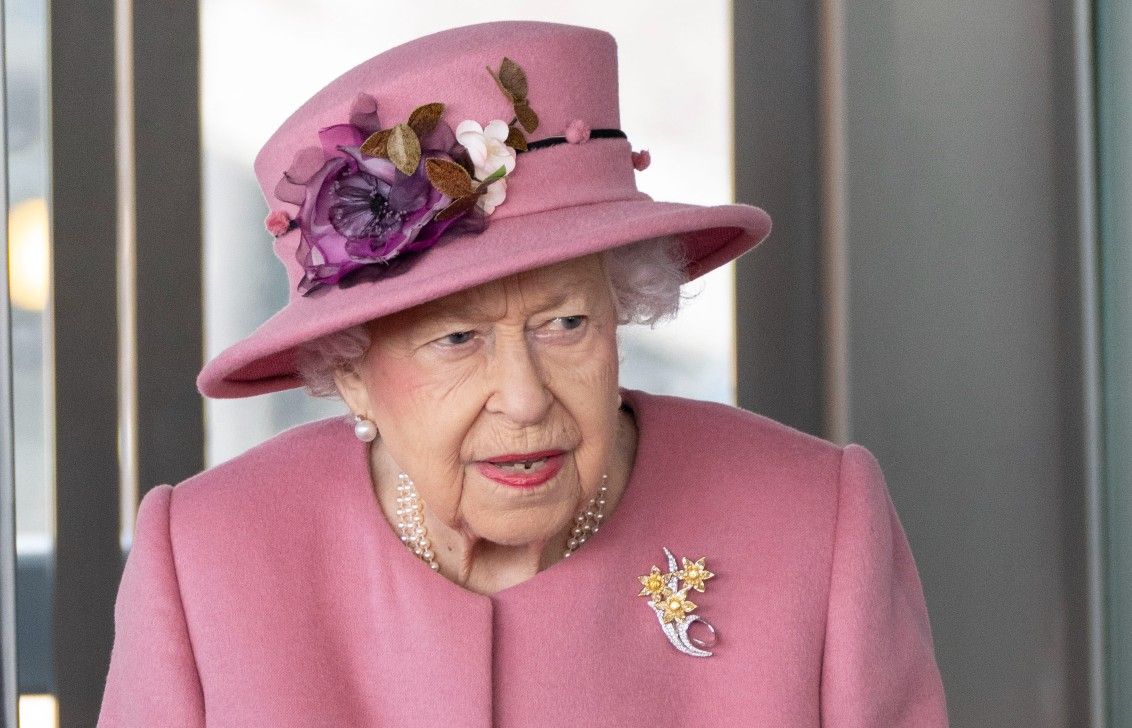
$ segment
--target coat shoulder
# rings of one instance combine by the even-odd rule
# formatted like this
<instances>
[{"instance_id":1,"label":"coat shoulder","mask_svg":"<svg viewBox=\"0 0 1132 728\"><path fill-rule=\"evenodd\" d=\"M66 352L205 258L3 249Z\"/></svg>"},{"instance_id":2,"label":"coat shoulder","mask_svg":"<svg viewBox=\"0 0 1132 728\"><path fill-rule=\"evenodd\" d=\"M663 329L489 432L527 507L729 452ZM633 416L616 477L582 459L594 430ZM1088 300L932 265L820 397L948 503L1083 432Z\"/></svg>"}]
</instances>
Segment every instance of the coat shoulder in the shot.
<instances>
[{"instance_id":1,"label":"coat shoulder","mask_svg":"<svg viewBox=\"0 0 1132 728\"><path fill-rule=\"evenodd\" d=\"M828 542L837 505L843 448L835 443L807 433L766 416L725 404L663 395L633 395L629 404L639 406L638 424L640 435L637 461L658 478L657 489L667 503L702 514L710 523L734 525L733 533L741 533L754 522L766 529L792 531Z\"/></svg>"},{"instance_id":2,"label":"coat shoulder","mask_svg":"<svg viewBox=\"0 0 1132 728\"><path fill-rule=\"evenodd\" d=\"M756 458L824 465L830 461L839 462L842 449L839 445L758 413L727 404L669 395L636 393L632 401L646 405L649 418L668 442L686 451L711 453L728 461Z\"/></svg>"},{"instance_id":3,"label":"coat shoulder","mask_svg":"<svg viewBox=\"0 0 1132 728\"><path fill-rule=\"evenodd\" d=\"M248 504L265 500L276 501L289 492L297 492L314 479L332 477L341 467L343 458L342 447L364 446L354 438L346 416L332 416L299 424L282 431L227 460L210 467L174 485L173 499L179 510L194 506L213 511L224 504Z\"/></svg>"}]
</instances>

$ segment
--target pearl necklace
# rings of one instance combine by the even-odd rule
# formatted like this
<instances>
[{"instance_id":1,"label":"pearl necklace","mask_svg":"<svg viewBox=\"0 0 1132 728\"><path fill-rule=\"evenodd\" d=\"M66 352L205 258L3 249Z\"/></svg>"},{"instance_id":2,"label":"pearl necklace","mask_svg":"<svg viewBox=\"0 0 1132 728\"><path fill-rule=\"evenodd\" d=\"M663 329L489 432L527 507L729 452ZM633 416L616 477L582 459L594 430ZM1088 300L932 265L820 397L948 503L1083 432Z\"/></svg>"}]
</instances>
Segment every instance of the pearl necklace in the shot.
<instances>
[{"instance_id":1,"label":"pearl necklace","mask_svg":"<svg viewBox=\"0 0 1132 728\"><path fill-rule=\"evenodd\" d=\"M423 507L412 481L406 473L400 472L398 476L398 493L397 502L398 528L401 540L408 547L434 571L438 571L439 567L424 524ZM568 557L582 545L592 534L596 534L603 519L607 492L607 474L603 474L598 493L591 499L584 510L575 516L574 523L564 556Z\"/></svg>"}]
</instances>

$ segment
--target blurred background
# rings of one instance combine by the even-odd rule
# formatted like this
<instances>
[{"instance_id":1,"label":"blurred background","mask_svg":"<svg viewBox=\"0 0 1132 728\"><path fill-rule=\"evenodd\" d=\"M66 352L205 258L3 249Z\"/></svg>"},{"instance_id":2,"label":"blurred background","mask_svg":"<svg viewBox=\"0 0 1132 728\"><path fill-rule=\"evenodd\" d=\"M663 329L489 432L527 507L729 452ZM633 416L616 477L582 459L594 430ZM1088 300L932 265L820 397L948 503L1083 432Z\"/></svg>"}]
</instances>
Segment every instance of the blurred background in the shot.
<instances>
[{"instance_id":1,"label":"blurred background","mask_svg":"<svg viewBox=\"0 0 1132 728\"><path fill-rule=\"evenodd\" d=\"M653 161L637 184L656 200L758 204L775 218L772 237L751 254L693 284L677 321L622 330L624 385L737 404L838 443L860 442L877 454L918 563L954 726L1132 727L1132 287L1132 183L1132 7L1108 0L804 1L599 2L361 3L338 0L213 0L136 4L126 0L3 0L8 267L1 394L5 405L0 480L15 493L0 502L0 535L12 537L0 599L1 678L6 726L91 726L97 717L113 634L113 604L140 497L157 483L175 483L298 423L344 412L344 405L293 391L244 400L202 401L193 382L201 364L254 328L286 302L287 283L262 224L266 209L251 164L262 143L299 104L344 70L394 45L448 27L505 18L550 20L604 28L618 38L622 125L635 149L649 148Z\"/></svg>"}]
</instances>

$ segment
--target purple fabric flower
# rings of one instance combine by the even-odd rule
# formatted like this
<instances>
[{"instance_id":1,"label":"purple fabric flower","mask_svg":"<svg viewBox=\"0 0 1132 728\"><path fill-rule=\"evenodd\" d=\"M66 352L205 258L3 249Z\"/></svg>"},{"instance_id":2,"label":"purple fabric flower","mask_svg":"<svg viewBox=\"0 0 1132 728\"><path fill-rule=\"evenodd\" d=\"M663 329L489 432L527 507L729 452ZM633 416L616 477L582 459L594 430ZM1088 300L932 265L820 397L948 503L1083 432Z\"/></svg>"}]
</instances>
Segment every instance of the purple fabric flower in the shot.
<instances>
[{"instance_id":1,"label":"purple fabric flower","mask_svg":"<svg viewBox=\"0 0 1132 728\"><path fill-rule=\"evenodd\" d=\"M337 283L365 266L382 267L404 252L423 250L434 245L443 233L477 232L485 228L484 216L473 210L445 221L434 221L433 216L452 201L436 189L425 176L425 161L433 156L453 160L463 152L449 126L442 121L421 142L421 161L412 176L399 171L389 160L361 154L360 147L372 129L379 128L376 117L376 104L371 98L357 100L350 120L364 124L364 129L352 123L329 126L319 131L320 148L301 149L275 191L279 199L301 205L296 219L302 234L296 255L306 271L297 289L304 295L323 286Z\"/></svg>"}]
</instances>

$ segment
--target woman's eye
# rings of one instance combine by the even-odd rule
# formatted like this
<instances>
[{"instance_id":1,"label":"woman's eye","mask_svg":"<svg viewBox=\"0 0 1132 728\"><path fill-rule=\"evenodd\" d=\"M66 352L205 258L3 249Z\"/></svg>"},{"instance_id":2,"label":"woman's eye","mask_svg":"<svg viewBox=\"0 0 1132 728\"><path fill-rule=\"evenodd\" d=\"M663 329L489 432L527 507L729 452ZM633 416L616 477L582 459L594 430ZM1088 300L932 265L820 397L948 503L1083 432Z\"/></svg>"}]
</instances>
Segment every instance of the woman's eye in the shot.
<instances>
[{"instance_id":1,"label":"woman's eye","mask_svg":"<svg viewBox=\"0 0 1132 728\"><path fill-rule=\"evenodd\" d=\"M569 333L576 335L581 333L588 319L586 315L571 315L558 317L548 320L541 328L537 335L541 337L560 338ZM574 337L575 336L571 336L571 341Z\"/></svg>"},{"instance_id":2,"label":"woman's eye","mask_svg":"<svg viewBox=\"0 0 1132 728\"><path fill-rule=\"evenodd\" d=\"M569 330L579 328L584 322L586 317L582 315L574 315L572 316L560 317L554 320L559 322L563 328Z\"/></svg>"},{"instance_id":3,"label":"woman's eye","mask_svg":"<svg viewBox=\"0 0 1132 728\"><path fill-rule=\"evenodd\" d=\"M451 333L438 340L438 343L448 346L458 346L466 343L472 340L475 335L475 331L463 331Z\"/></svg>"}]
</instances>

